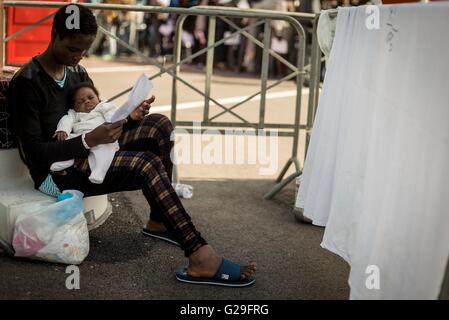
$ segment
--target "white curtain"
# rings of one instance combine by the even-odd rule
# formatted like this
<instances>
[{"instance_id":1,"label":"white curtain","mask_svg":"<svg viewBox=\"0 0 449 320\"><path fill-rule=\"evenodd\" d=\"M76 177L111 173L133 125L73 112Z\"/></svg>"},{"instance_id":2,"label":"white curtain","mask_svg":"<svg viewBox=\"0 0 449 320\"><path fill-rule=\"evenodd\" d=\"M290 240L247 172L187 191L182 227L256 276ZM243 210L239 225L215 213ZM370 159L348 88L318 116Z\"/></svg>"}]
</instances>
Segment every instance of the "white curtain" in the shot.
<instances>
[{"instance_id":1,"label":"white curtain","mask_svg":"<svg viewBox=\"0 0 449 320\"><path fill-rule=\"evenodd\" d=\"M339 9L336 32L323 89L321 96L296 205L304 209L305 215L317 225L326 226L322 246L344 258L351 266L349 281L352 299L436 299L438 295L449 253L449 3L387 5L379 7L379 29L369 29L366 22L371 16L364 7ZM373 275L371 265L379 271L379 290L367 284Z\"/></svg>"}]
</instances>

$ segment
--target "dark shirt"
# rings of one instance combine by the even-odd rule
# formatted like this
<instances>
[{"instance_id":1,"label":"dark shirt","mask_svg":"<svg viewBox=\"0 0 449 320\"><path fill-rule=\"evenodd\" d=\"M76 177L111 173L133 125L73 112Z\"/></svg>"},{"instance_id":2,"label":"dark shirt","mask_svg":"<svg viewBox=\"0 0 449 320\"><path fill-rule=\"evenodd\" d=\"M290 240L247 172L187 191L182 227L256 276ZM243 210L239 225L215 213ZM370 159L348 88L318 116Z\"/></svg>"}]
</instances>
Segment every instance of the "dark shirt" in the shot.
<instances>
[{"instance_id":1,"label":"dark shirt","mask_svg":"<svg viewBox=\"0 0 449 320\"><path fill-rule=\"evenodd\" d=\"M59 121L68 111L68 101L70 89L81 82L92 82L84 68L79 65L75 67L67 67L66 81L62 89L55 81L42 67L35 57L18 71L11 81L8 92L8 107L12 117L14 133L18 137L19 146L23 153L24 160L27 166L37 189L49 174L51 164L55 162L87 157L89 151L83 146L81 137L58 142L53 136Z\"/></svg>"}]
</instances>

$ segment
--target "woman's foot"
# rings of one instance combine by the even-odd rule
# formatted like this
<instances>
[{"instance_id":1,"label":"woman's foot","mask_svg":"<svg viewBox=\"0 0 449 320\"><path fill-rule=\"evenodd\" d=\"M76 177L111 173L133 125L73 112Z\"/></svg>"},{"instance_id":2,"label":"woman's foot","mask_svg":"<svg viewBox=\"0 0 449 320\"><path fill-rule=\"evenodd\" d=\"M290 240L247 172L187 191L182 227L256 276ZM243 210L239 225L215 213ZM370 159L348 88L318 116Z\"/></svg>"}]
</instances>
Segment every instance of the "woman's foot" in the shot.
<instances>
[{"instance_id":1,"label":"woman's foot","mask_svg":"<svg viewBox=\"0 0 449 320\"><path fill-rule=\"evenodd\" d=\"M189 258L189 265L187 269L187 273L189 277L204 278L212 278L217 272L222 262L223 258L216 254L212 247L208 245L205 245L193 253ZM250 278L253 273L257 271L257 266L255 262L251 262L249 265L240 267L240 280L244 280Z\"/></svg>"},{"instance_id":2,"label":"woman's foot","mask_svg":"<svg viewBox=\"0 0 449 320\"><path fill-rule=\"evenodd\" d=\"M162 233L166 231L167 230L163 223L159 223L154 221L150 219L147 224L146 227L149 231L158 233Z\"/></svg>"},{"instance_id":3,"label":"woman's foot","mask_svg":"<svg viewBox=\"0 0 449 320\"><path fill-rule=\"evenodd\" d=\"M142 230L143 235L150 237L151 237L162 240L179 247L181 245L180 244L176 238L169 232L167 232L167 230L163 223L159 223L151 220L149 220Z\"/></svg>"},{"instance_id":4,"label":"woman's foot","mask_svg":"<svg viewBox=\"0 0 449 320\"><path fill-rule=\"evenodd\" d=\"M187 275L196 278L212 278L216 274L222 263L223 259L213 249L210 245L204 245L193 253L189 258L189 265L187 269ZM240 266L240 280L249 279L257 270L257 266L255 262L252 262L245 266ZM165 226L161 223L149 220L146 226L146 228L152 232L162 233L166 231Z\"/></svg>"}]
</instances>

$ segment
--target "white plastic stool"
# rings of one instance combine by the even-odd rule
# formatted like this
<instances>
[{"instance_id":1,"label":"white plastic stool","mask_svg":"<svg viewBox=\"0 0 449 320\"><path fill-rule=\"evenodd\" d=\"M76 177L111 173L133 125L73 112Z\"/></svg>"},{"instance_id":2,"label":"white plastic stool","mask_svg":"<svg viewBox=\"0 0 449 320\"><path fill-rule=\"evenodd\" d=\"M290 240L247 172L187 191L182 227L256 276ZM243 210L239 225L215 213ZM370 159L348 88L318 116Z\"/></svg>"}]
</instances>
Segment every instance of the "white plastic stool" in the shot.
<instances>
[{"instance_id":1,"label":"white plastic stool","mask_svg":"<svg viewBox=\"0 0 449 320\"><path fill-rule=\"evenodd\" d=\"M16 218L20 213L29 211L38 204L42 204L54 202L54 198L46 195L34 189L33 183L26 167L21 160L17 149L8 149L4 150L0 150L0 239L11 245L13 235L13 231ZM89 197L84 199L85 213L89 230L93 230L105 222L112 212L112 207L107 198L107 195Z\"/></svg>"}]
</instances>

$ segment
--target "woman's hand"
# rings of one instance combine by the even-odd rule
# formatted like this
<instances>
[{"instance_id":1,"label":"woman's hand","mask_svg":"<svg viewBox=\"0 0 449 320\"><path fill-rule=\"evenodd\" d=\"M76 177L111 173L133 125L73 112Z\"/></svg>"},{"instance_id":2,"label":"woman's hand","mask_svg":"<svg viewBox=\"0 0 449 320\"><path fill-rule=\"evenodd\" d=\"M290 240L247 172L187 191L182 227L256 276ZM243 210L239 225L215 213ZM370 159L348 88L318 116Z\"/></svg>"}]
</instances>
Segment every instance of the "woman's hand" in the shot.
<instances>
[{"instance_id":1,"label":"woman's hand","mask_svg":"<svg viewBox=\"0 0 449 320\"><path fill-rule=\"evenodd\" d=\"M122 133L123 129L123 125L128 120L124 119L113 123L104 123L85 135L85 140L88 146L93 147L102 144L112 143L118 140Z\"/></svg>"},{"instance_id":2,"label":"woman's hand","mask_svg":"<svg viewBox=\"0 0 449 320\"><path fill-rule=\"evenodd\" d=\"M131 111L130 117L132 120L139 121L143 119L149 112L151 105L155 100L155 98L153 95L152 97L148 99L143 101L132 113Z\"/></svg>"},{"instance_id":3,"label":"woman's hand","mask_svg":"<svg viewBox=\"0 0 449 320\"><path fill-rule=\"evenodd\" d=\"M58 141L62 141L66 140L68 136L66 132L62 131L57 131L53 136L54 139L56 137Z\"/></svg>"}]
</instances>

